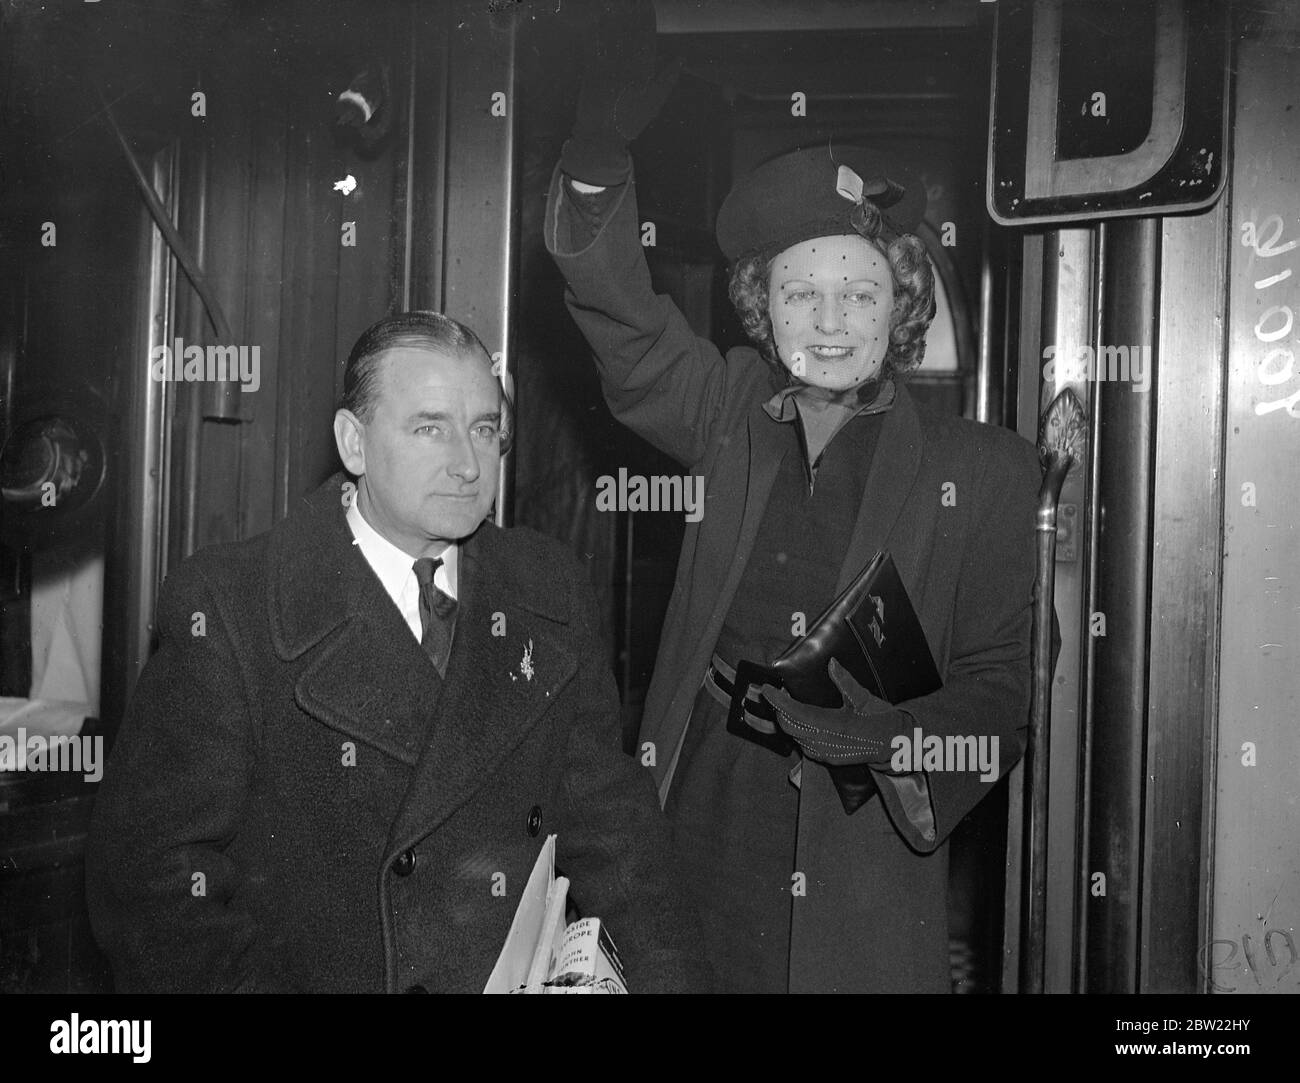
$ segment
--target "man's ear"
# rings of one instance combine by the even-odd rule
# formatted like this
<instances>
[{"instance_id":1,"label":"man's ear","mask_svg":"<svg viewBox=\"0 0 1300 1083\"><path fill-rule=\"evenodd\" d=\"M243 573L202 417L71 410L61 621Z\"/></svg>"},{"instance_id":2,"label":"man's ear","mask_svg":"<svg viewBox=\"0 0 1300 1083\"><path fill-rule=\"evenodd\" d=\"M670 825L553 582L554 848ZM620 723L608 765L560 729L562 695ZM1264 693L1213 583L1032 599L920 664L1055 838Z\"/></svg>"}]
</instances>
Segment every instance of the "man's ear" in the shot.
<instances>
[{"instance_id":1,"label":"man's ear","mask_svg":"<svg viewBox=\"0 0 1300 1083\"><path fill-rule=\"evenodd\" d=\"M363 441L364 425L350 410L340 408L336 412L333 426L337 449L343 465L353 476L359 477L365 474L364 439Z\"/></svg>"}]
</instances>

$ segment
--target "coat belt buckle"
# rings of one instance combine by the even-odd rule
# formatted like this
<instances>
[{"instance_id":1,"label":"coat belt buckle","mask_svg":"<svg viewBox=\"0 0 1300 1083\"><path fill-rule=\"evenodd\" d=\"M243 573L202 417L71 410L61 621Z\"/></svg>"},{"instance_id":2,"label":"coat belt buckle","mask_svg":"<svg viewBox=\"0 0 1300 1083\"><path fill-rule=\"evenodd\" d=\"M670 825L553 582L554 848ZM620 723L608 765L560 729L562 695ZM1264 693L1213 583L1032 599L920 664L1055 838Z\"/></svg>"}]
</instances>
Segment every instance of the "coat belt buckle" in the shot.
<instances>
[{"instance_id":1,"label":"coat belt buckle","mask_svg":"<svg viewBox=\"0 0 1300 1083\"><path fill-rule=\"evenodd\" d=\"M742 660L737 666L734 681L728 680L716 665L710 665L708 677L729 701L726 729L733 735L759 745L782 756L789 756L796 748L795 742L775 725L775 711L756 693L751 697L750 690L753 685L772 684L779 687L782 683L781 678L763 666Z\"/></svg>"}]
</instances>

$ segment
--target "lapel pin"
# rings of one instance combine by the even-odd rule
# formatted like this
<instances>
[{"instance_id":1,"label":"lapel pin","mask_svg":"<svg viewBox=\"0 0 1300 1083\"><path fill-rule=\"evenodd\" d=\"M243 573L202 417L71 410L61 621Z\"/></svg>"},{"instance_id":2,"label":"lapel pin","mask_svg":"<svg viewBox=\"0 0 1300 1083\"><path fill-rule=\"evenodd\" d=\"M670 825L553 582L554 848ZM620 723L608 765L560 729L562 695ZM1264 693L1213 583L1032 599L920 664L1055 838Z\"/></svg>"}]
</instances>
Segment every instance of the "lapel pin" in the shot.
<instances>
[{"instance_id":1,"label":"lapel pin","mask_svg":"<svg viewBox=\"0 0 1300 1083\"><path fill-rule=\"evenodd\" d=\"M532 662L532 656L533 642L530 638L523 654L520 665L520 671L530 682L533 678L534 674L534 670Z\"/></svg>"}]
</instances>

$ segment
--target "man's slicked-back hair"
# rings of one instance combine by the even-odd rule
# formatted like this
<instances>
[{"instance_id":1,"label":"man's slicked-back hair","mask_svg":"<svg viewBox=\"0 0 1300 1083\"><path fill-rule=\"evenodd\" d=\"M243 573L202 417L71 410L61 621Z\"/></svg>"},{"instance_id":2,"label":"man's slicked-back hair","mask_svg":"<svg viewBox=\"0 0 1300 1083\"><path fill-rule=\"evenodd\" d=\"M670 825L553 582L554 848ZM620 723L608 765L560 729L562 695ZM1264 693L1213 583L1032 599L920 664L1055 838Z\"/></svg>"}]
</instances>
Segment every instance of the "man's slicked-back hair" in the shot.
<instances>
[{"instance_id":1,"label":"man's slicked-back hair","mask_svg":"<svg viewBox=\"0 0 1300 1083\"><path fill-rule=\"evenodd\" d=\"M490 354L474 331L458 321L435 311L415 310L384 317L364 331L353 346L345 365L342 396L338 407L349 410L364 424L371 420L378 394L379 360L387 350L404 347L431 349L450 356L480 357L487 366L493 365ZM501 454L506 454L510 448L513 432L513 402L502 381L498 378L501 389Z\"/></svg>"}]
</instances>

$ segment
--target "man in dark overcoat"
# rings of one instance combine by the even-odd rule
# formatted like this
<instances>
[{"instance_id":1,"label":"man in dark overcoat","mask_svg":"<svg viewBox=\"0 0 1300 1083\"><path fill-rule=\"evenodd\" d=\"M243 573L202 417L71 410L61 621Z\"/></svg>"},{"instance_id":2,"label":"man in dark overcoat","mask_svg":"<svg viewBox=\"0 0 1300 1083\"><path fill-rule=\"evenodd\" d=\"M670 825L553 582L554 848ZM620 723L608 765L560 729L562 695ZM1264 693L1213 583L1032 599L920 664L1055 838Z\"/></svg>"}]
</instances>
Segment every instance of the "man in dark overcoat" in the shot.
<instances>
[{"instance_id":1,"label":"man in dark overcoat","mask_svg":"<svg viewBox=\"0 0 1300 1083\"><path fill-rule=\"evenodd\" d=\"M465 327L435 313L410 313L382 320L360 338L348 362L335 432L344 466L266 535L200 551L170 573L158 609L159 647L138 682L99 793L87 856L88 895L94 930L124 991L483 991L544 838L558 834L557 863L581 912L602 918L620 949L632 991L697 990L708 976L694 957L694 918L680 903L652 781L620 750L618 708L585 572L564 547L528 529L499 529L490 520L510 408L480 341Z\"/></svg>"}]
</instances>

